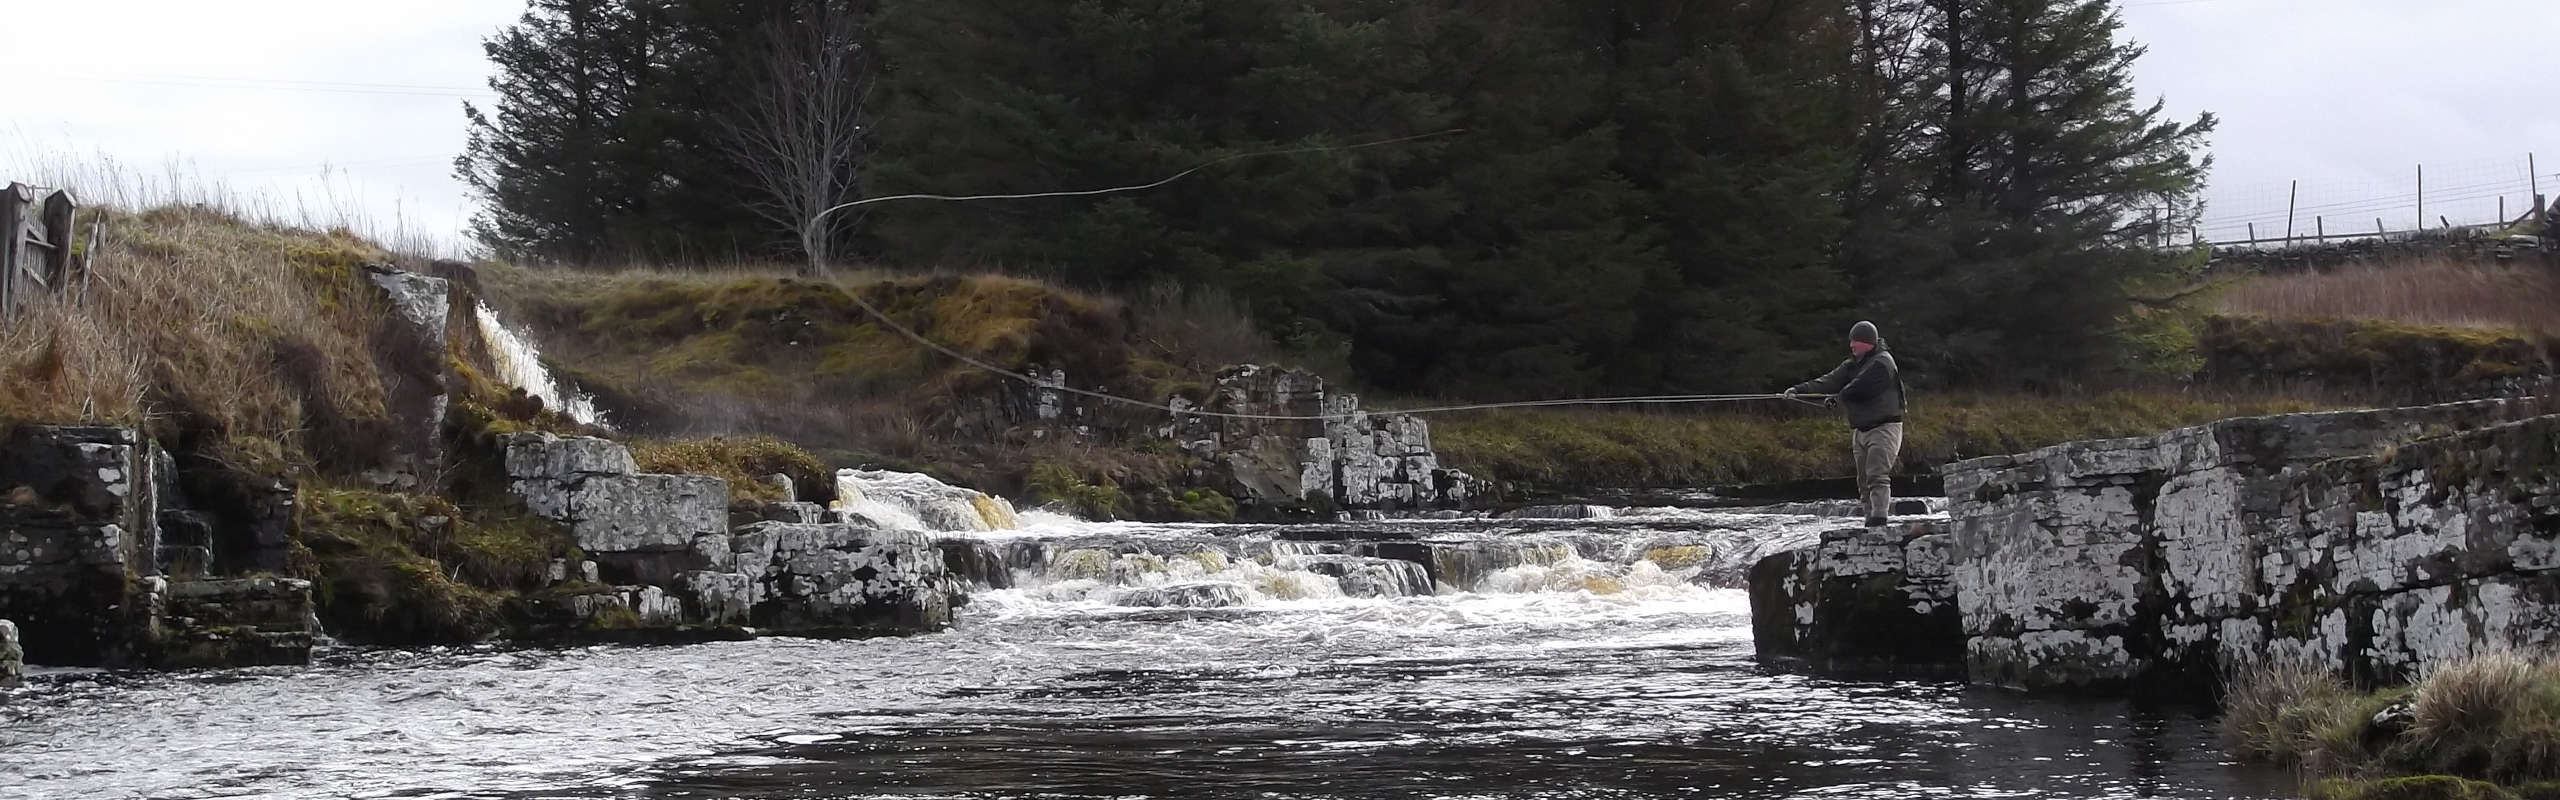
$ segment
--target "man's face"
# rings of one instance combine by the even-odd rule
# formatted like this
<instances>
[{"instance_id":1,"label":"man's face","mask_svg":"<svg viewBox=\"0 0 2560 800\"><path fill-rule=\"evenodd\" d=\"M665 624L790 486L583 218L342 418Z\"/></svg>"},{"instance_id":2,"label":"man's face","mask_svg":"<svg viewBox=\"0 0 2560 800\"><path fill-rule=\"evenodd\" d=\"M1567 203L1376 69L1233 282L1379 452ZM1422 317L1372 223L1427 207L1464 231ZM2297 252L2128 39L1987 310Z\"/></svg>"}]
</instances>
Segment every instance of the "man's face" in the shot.
<instances>
[{"instance_id":1,"label":"man's face","mask_svg":"<svg viewBox=\"0 0 2560 800\"><path fill-rule=\"evenodd\" d=\"M1849 346L1853 356L1863 356L1873 350L1875 346L1873 343L1852 340Z\"/></svg>"}]
</instances>

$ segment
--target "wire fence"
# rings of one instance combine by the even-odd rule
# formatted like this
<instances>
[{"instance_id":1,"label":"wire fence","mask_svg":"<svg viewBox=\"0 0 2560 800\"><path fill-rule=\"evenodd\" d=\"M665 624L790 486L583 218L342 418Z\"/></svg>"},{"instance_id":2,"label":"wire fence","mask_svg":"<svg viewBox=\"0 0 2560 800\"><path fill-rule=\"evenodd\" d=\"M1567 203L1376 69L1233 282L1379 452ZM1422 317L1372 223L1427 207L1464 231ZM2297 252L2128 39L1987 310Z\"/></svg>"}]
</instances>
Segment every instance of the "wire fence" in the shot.
<instances>
[{"instance_id":1,"label":"wire fence","mask_svg":"<svg viewBox=\"0 0 2560 800\"><path fill-rule=\"evenodd\" d=\"M2296 181L2220 193L2203 217L2181 237L2183 246L2260 248L2285 247L2348 240L2402 237L2440 231L2497 230L2553 214L2551 195L2560 192L2560 166L2542 168L2536 153L2517 156L2409 166L2400 178L2310 182Z\"/></svg>"}]
</instances>

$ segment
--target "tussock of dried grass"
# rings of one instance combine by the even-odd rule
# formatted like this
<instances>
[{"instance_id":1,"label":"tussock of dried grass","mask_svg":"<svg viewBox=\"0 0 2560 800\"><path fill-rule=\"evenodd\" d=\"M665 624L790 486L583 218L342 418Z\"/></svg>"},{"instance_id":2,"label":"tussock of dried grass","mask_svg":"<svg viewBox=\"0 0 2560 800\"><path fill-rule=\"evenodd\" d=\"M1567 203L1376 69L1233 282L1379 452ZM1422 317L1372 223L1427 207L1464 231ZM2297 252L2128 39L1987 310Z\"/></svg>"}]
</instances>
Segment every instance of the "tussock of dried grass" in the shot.
<instances>
[{"instance_id":1,"label":"tussock of dried grass","mask_svg":"<svg viewBox=\"0 0 2560 800\"><path fill-rule=\"evenodd\" d=\"M2533 332L2560 332L2560 273L2535 265L2511 266L2430 259L2378 266L2346 268L2330 272L2302 272L2256 277L2234 287L2222 296L2220 310L2228 314L2297 319L2374 319L2433 326L2512 329Z\"/></svg>"},{"instance_id":2,"label":"tussock of dried grass","mask_svg":"<svg viewBox=\"0 0 2560 800\"><path fill-rule=\"evenodd\" d=\"M2228 686L2222 732L2225 749L2240 757L2299 765L2315 776L2359 778L2438 774L2511 783L2560 778L2560 656L2494 651L2443 665L2413 685L2368 693L2352 691L2327 673L2283 666L2254 670ZM2376 716L2398 704L2406 707L2405 730L2376 729Z\"/></svg>"},{"instance_id":3,"label":"tussock of dried grass","mask_svg":"<svg viewBox=\"0 0 2560 800\"><path fill-rule=\"evenodd\" d=\"M210 434L215 441L261 442L251 450L308 462L312 439L354 435L385 415L384 392L367 347L371 325L382 312L380 296L364 283L359 265L391 259L383 249L346 231L319 232L256 224L222 210L203 206L169 206L136 213L94 210L82 213L84 223L108 226L82 293L36 299L19 318L0 328L0 419L22 422L104 422L145 425L162 435Z\"/></svg>"},{"instance_id":4,"label":"tussock of dried grass","mask_svg":"<svg viewBox=\"0 0 2560 800\"><path fill-rule=\"evenodd\" d=\"M2332 710L2356 694L2333 672L2290 662L2278 662L2259 666L2227 682L2223 714L2218 733L2225 751L2244 758L2285 763L2297 761L2322 728L2334 721Z\"/></svg>"}]
</instances>

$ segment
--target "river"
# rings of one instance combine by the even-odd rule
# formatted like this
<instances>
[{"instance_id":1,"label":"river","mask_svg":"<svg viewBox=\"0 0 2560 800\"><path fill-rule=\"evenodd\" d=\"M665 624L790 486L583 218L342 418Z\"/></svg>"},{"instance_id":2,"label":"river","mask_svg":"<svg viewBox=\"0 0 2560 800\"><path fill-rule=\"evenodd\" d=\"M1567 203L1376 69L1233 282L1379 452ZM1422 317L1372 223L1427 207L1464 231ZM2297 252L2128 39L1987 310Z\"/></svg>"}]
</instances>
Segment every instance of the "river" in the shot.
<instances>
[{"instance_id":1,"label":"river","mask_svg":"<svg viewBox=\"0 0 2560 800\"><path fill-rule=\"evenodd\" d=\"M15 798L946 798L1652 798L2272 798L2293 796L2288 774L2225 764L2212 747L2211 721L2192 712L2090 700L2034 700L1942 682L1843 682L1767 672L1753 664L1746 595L1732 585L1752 558L1845 522L1817 506L1739 511L1627 509L1604 519L1414 521L1298 526L1196 526L1087 523L1028 513L1024 530L953 537L982 586L947 633L863 642L773 638L670 647L326 649L314 666L174 674L39 670L0 703L0 796Z\"/></svg>"}]
</instances>

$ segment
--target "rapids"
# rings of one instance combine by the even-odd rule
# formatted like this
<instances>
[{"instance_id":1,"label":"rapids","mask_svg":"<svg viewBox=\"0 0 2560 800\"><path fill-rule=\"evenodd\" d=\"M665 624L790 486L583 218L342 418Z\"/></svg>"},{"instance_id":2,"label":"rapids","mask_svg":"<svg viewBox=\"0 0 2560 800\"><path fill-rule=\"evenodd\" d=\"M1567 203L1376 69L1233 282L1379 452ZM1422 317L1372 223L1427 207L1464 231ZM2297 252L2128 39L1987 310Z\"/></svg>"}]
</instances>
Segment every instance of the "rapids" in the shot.
<instances>
[{"instance_id":1,"label":"rapids","mask_svg":"<svg viewBox=\"0 0 2560 800\"><path fill-rule=\"evenodd\" d=\"M0 795L37 798L348 797L414 798L1335 797L1535 798L2286 797L2294 789L2286 775L2221 763L2202 717L2111 702L2030 700L1938 682L1854 683L1764 672L1753 663L1741 570L1761 554L1800 544L1845 521L1816 506L1733 511L1636 508L1587 519L1388 520L1317 525L1160 525L1087 522L1026 510L1011 528L941 532L947 559L978 587L949 632L866 642L775 639L668 647L336 649L312 667L167 674L42 670L0 702ZM936 528L964 528L956 504L938 526L900 496L954 497L920 485L903 495L867 481L862 496Z\"/></svg>"}]
</instances>

